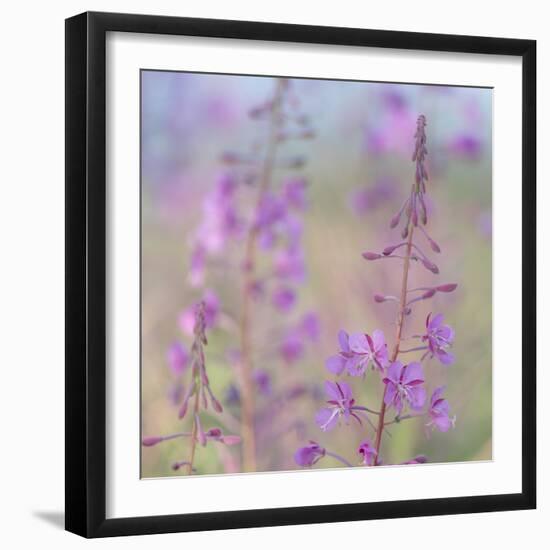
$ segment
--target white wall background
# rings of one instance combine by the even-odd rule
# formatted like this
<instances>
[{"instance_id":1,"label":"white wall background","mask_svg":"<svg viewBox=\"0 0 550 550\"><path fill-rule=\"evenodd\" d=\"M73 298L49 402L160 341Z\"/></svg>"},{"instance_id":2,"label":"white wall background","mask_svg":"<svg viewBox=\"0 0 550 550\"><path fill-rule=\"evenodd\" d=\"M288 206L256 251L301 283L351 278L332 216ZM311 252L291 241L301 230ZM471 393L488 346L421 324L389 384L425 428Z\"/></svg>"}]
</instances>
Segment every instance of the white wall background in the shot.
<instances>
[{"instance_id":1,"label":"white wall background","mask_svg":"<svg viewBox=\"0 0 550 550\"><path fill-rule=\"evenodd\" d=\"M550 485L544 464L550 460L549 436L550 404L543 402L544 389L550 382L542 360L539 365L539 509L535 511L306 526L127 538L88 542L62 531L63 493L64 283L64 18L85 10L112 11L281 22L527 38L538 39L539 150L539 339L543 350L545 320L542 309L550 310L550 293L542 284L550 269L550 249L543 247L550 236L550 220L544 205L550 205L550 193L544 183L550 176L544 153L550 148L550 39L544 1L528 0L508 5L494 1L465 0L451 4L438 0L377 2L345 0L334 2L283 0L180 1L62 0L55 2L9 2L3 7L0 55L0 517L2 547L18 549L37 545L50 548L77 548L101 545L107 548L173 548L177 546L211 548L271 548L307 546L319 549L346 546L397 548L412 544L428 548L440 543L447 550L488 545L501 549L517 548L536 541L548 541L545 520L550 521ZM519 444L518 434L510 434L510 446Z\"/></svg>"}]
</instances>

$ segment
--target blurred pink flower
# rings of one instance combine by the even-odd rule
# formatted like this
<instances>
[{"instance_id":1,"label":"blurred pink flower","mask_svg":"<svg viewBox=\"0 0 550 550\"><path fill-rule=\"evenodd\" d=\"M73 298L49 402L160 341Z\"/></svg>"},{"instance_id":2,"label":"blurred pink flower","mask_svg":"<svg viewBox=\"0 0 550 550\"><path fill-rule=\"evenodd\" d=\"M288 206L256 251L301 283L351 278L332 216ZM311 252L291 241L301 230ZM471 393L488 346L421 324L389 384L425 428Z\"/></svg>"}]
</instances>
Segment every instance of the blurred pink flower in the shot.
<instances>
[{"instance_id":1,"label":"blurred pink flower","mask_svg":"<svg viewBox=\"0 0 550 550\"><path fill-rule=\"evenodd\" d=\"M294 306L296 304L297 298L295 291L289 287L279 287L272 293L272 303L275 308L284 313L289 312Z\"/></svg>"},{"instance_id":2,"label":"blurred pink flower","mask_svg":"<svg viewBox=\"0 0 550 550\"><path fill-rule=\"evenodd\" d=\"M169 348L167 352L167 360L171 371L174 376L181 376L185 371L189 365L190 357L191 357L189 351L185 345L179 342L174 342Z\"/></svg>"}]
</instances>

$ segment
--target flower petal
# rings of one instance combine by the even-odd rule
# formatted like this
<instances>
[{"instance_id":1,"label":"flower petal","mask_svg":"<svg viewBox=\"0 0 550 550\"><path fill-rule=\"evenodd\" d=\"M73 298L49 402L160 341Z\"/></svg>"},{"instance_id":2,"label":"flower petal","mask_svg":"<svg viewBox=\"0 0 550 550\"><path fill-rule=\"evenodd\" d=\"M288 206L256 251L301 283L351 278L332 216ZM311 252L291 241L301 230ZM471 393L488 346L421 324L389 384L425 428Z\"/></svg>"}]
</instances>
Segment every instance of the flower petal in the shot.
<instances>
[{"instance_id":1,"label":"flower petal","mask_svg":"<svg viewBox=\"0 0 550 550\"><path fill-rule=\"evenodd\" d=\"M403 364L398 361L394 361L388 368L386 374L386 378L395 384L399 383L401 377L401 373L403 369Z\"/></svg>"},{"instance_id":2,"label":"flower petal","mask_svg":"<svg viewBox=\"0 0 550 550\"><path fill-rule=\"evenodd\" d=\"M370 350L366 336L362 333L355 333L349 336L349 346L352 351L356 353L363 354L369 354Z\"/></svg>"},{"instance_id":3,"label":"flower petal","mask_svg":"<svg viewBox=\"0 0 550 550\"><path fill-rule=\"evenodd\" d=\"M452 364L455 362L455 358L453 354L444 350L440 348L435 351L437 352L436 353L437 357L442 364L447 366Z\"/></svg>"},{"instance_id":4,"label":"flower petal","mask_svg":"<svg viewBox=\"0 0 550 550\"><path fill-rule=\"evenodd\" d=\"M386 345L385 339L383 331L377 329L373 331L372 336L372 340L374 344L374 348L372 351L374 352L381 349L385 347Z\"/></svg>"},{"instance_id":5,"label":"flower petal","mask_svg":"<svg viewBox=\"0 0 550 550\"><path fill-rule=\"evenodd\" d=\"M346 360L346 370L350 376L360 376L364 374L368 363L368 359L363 355L355 355Z\"/></svg>"},{"instance_id":6,"label":"flower petal","mask_svg":"<svg viewBox=\"0 0 550 550\"><path fill-rule=\"evenodd\" d=\"M431 332L437 329L442 325L444 318L443 314L437 314L429 321L428 328Z\"/></svg>"},{"instance_id":7,"label":"flower petal","mask_svg":"<svg viewBox=\"0 0 550 550\"><path fill-rule=\"evenodd\" d=\"M336 409L322 408L324 409L319 410L315 418L316 423L320 427L322 431L329 431L333 429L337 425L338 417L338 410Z\"/></svg>"},{"instance_id":8,"label":"flower petal","mask_svg":"<svg viewBox=\"0 0 550 550\"><path fill-rule=\"evenodd\" d=\"M349 336L347 332L345 330L341 329L338 334L338 339L341 351L346 353L350 351L349 344Z\"/></svg>"},{"instance_id":9,"label":"flower petal","mask_svg":"<svg viewBox=\"0 0 550 550\"><path fill-rule=\"evenodd\" d=\"M349 400L353 398L351 386L345 382L338 382L337 384L341 390L341 394L340 399L345 398L343 399Z\"/></svg>"},{"instance_id":10,"label":"flower petal","mask_svg":"<svg viewBox=\"0 0 550 550\"><path fill-rule=\"evenodd\" d=\"M424 377L421 364L418 362L410 362L405 368L402 379L402 384L407 385L422 383L424 381Z\"/></svg>"},{"instance_id":11,"label":"flower petal","mask_svg":"<svg viewBox=\"0 0 550 550\"><path fill-rule=\"evenodd\" d=\"M440 386L435 389L432 394L430 402L431 402L431 407L433 407L436 402L441 399L445 389L445 386Z\"/></svg>"},{"instance_id":12,"label":"flower petal","mask_svg":"<svg viewBox=\"0 0 550 550\"><path fill-rule=\"evenodd\" d=\"M326 380L324 385L326 394L329 400L339 401L342 397L342 396L338 387L336 383L332 382L333 381Z\"/></svg>"}]
</instances>

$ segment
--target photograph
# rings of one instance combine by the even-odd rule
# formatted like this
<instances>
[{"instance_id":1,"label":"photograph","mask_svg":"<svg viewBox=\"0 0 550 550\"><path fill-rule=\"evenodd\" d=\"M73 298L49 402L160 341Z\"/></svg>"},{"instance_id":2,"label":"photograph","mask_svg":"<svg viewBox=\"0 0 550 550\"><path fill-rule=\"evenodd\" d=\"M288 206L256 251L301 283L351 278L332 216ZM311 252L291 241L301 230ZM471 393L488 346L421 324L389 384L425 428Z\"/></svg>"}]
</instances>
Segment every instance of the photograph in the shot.
<instances>
[{"instance_id":1,"label":"photograph","mask_svg":"<svg viewBox=\"0 0 550 550\"><path fill-rule=\"evenodd\" d=\"M492 339L492 198L493 92L492 88L389 82L336 80L141 69L140 75L141 265L141 442L141 478L315 470L331 468L416 467L426 464L492 460L493 384Z\"/></svg>"}]
</instances>

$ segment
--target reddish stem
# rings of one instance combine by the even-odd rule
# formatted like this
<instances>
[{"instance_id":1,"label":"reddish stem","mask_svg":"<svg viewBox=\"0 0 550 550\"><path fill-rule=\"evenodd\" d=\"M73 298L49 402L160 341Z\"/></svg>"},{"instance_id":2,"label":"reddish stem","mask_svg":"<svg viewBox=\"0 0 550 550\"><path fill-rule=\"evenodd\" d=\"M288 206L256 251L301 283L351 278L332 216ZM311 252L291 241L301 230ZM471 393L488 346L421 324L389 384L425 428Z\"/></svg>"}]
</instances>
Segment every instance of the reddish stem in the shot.
<instances>
[{"instance_id":1,"label":"reddish stem","mask_svg":"<svg viewBox=\"0 0 550 550\"><path fill-rule=\"evenodd\" d=\"M407 292L408 276L411 257L411 252L413 244L412 241L414 230L414 225L409 222L408 227L409 231L406 249L406 254L404 258L400 302L400 306L398 311L395 342L390 359L391 362L395 362L399 354L405 315L405 311L407 299ZM375 447L378 458L380 449L382 437L384 430L384 422L386 409L385 400L387 385L385 385L380 410L378 426L376 433Z\"/></svg>"}]
</instances>

